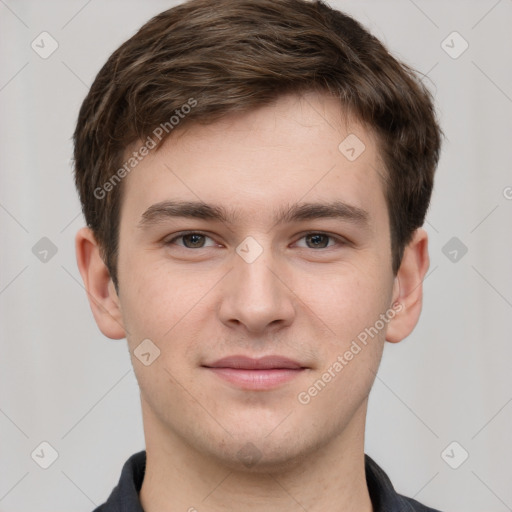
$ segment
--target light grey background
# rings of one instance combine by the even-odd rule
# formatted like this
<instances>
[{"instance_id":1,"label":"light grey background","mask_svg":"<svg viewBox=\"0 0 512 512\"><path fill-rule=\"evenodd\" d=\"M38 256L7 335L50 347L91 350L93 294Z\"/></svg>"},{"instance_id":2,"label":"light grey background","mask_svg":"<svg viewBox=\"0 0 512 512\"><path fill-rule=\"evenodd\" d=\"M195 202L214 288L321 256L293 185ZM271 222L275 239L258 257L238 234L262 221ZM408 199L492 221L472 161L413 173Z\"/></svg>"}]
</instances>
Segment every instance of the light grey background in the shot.
<instances>
[{"instance_id":1,"label":"light grey background","mask_svg":"<svg viewBox=\"0 0 512 512\"><path fill-rule=\"evenodd\" d=\"M371 396L365 449L388 473L398 491L445 511L492 512L512 510L512 385L512 342L510 331L512 311L512 50L512 0L451 1L413 0L333 1L329 3L353 14L388 45L393 52L425 75L424 80L434 92L446 138L426 228L430 236L431 268L425 283L424 313L414 333L402 343L388 346ZM89 511L107 499L128 456L144 447L138 390L125 340L111 341L101 335L92 317L75 260L73 235L84 224L72 179L71 138L78 110L91 82L109 55L147 19L175 3L168 1L0 0L0 109L0 218L2 239L0 273L0 512ZM44 262L31 250L42 237L49 237L58 252ZM33 40L48 51L49 42L40 43L45 30L58 42L58 49L45 60L30 47ZM40 442L47 441L59 455L47 470L37 465L52 455ZM468 248L465 255L455 246L444 247L454 236ZM450 467L461 462L465 450L470 456L457 470ZM465 39L470 47L457 58L453 58L463 47Z\"/></svg>"}]
</instances>

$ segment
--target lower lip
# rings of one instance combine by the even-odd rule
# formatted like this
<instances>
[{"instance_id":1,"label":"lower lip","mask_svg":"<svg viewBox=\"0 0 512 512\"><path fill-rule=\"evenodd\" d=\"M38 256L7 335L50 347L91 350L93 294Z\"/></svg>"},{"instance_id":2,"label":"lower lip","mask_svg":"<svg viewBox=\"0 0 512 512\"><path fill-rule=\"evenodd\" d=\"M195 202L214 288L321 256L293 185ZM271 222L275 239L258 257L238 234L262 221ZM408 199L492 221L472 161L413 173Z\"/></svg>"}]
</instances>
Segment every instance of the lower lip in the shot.
<instances>
[{"instance_id":1,"label":"lower lip","mask_svg":"<svg viewBox=\"0 0 512 512\"><path fill-rule=\"evenodd\" d=\"M207 368L219 377L241 388L249 390L262 390L271 389L290 381L297 377L305 368L291 369L268 369L256 370L229 368Z\"/></svg>"}]
</instances>

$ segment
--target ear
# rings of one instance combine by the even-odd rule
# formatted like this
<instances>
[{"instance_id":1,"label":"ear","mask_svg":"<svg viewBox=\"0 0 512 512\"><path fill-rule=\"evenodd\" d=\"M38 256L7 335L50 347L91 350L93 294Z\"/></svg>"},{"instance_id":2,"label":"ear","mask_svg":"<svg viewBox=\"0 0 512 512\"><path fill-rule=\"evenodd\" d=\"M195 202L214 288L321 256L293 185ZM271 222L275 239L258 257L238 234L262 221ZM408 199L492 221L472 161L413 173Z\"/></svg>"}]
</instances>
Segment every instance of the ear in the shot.
<instances>
[{"instance_id":1,"label":"ear","mask_svg":"<svg viewBox=\"0 0 512 512\"><path fill-rule=\"evenodd\" d=\"M400 309L396 308L396 315L389 321L386 335L386 340L393 343L399 342L409 335L417 324L422 309L423 281L430 264L428 250L428 235L424 229L419 228L415 231L411 241L404 250L402 261L396 276L393 291L393 304L400 304Z\"/></svg>"},{"instance_id":2,"label":"ear","mask_svg":"<svg viewBox=\"0 0 512 512\"><path fill-rule=\"evenodd\" d=\"M75 248L78 267L85 287L94 318L99 328L104 335L112 339L120 339L126 336L122 318L120 302L108 270L101 257L99 248L91 228L83 227L77 233L75 239Z\"/></svg>"}]
</instances>

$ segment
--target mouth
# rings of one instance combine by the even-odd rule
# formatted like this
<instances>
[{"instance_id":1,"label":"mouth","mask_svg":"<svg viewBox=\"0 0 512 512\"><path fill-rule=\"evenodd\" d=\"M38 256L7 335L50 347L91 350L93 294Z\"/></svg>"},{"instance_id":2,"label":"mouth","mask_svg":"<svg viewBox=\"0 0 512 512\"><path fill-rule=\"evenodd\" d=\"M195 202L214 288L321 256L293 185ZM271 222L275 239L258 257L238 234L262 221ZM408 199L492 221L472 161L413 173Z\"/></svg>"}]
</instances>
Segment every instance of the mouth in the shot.
<instances>
[{"instance_id":1,"label":"mouth","mask_svg":"<svg viewBox=\"0 0 512 512\"><path fill-rule=\"evenodd\" d=\"M265 390L272 389L289 382L309 368L298 362L283 356L267 356L257 359L244 356L230 356L202 366L221 379L245 390Z\"/></svg>"}]
</instances>

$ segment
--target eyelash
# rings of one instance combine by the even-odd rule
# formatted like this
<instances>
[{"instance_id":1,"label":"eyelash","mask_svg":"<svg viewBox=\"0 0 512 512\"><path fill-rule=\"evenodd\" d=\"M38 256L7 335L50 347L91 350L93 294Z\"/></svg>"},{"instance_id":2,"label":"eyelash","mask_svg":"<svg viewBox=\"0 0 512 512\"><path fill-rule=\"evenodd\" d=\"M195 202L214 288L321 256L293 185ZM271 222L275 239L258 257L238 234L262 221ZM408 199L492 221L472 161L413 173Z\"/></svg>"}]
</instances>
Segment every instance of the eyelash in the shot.
<instances>
[{"instance_id":1,"label":"eyelash","mask_svg":"<svg viewBox=\"0 0 512 512\"><path fill-rule=\"evenodd\" d=\"M305 233L298 239L301 240L309 235L320 235L328 237L330 239L335 241L338 246L348 245L348 241L342 238L324 232L318 231L313 231ZM210 236L205 233L198 231L186 231L188 232L183 232L164 242L165 245L174 245L175 241L184 237L188 235L199 235L213 240ZM209 248L207 247L190 248L182 245L178 246L184 249L195 250ZM328 245L327 247L319 248L324 250L334 247ZM307 249L309 247L302 247ZM320 250L318 249L312 249L315 250Z\"/></svg>"}]
</instances>

